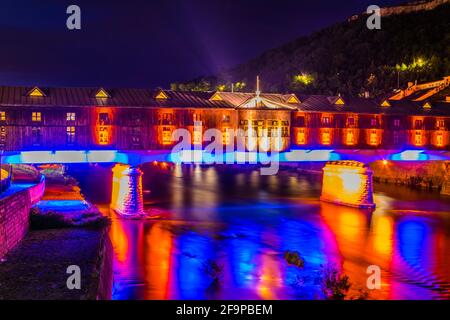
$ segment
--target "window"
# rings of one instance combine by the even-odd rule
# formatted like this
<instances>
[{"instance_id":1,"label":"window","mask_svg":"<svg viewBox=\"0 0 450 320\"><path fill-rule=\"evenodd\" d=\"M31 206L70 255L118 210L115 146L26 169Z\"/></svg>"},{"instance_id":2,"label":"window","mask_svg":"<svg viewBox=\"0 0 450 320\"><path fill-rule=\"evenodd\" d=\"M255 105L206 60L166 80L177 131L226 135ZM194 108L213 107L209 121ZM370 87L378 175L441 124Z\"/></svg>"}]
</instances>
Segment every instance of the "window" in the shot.
<instances>
[{"instance_id":1,"label":"window","mask_svg":"<svg viewBox=\"0 0 450 320\"><path fill-rule=\"evenodd\" d=\"M199 127L199 129L194 129L193 136L193 144L196 145L201 145L202 143L202 131Z\"/></svg>"},{"instance_id":2,"label":"window","mask_svg":"<svg viewBox=\"0 0 450 320\"><path fill-rule=\"evenodd\" d=\"M396 127L400 127L400 119L394 119L394 126Z\"/></svg>"},{"instance_id":3,"label":"window","mask_svg":"<svg viewBox=\"0 0 450 320\"><path fill-rule=\"evenodd\" d=\"M222 121L226 123L229 123L230 121L230 115L223 115Z\"/></svg>"},{"instance_id":4,"label":"window","mask_svg":"<svg viewBox=\"0 0 450 320\"><path fill-rule=\"evenodd\" d=\"M376 118L372 118L371 121L371 126L373 127L377 127L378 123L378 120Z\"/></svg>"},{"instance_id":5,"label":"window","mask_svg":"<svg viewBox=\"0 0 450 320\"><path fill-rule=\"evenodd\" d=\"M288 137L290 136L289 131L289 127L283 126L281 131L282 137Z\"/></svg>"},{"instance_id":6,"label":"window","mask_svg":"<svg viewBox=\"0 0 450 320\"><path fill-rule=\"evenodd\" d=\"M137 125L141 123L141 119L142 115L134 112L131 115L131 120L132 124L137 124Z\"/></svg>"},{"instance_id":7,"label":"window","mask_svg":"<svg viewBox=\"0 0 450 320\"><path fill-rule=\"evenodd\" d=\"M202 120L201 114L198 114L194 113L193 116L193 122L201 122Z\"/></svg>"},{"instance_id":8,"label":"window","mask_svg":"<svg viewBox=\"0 0 450 320\"><path fill-rule=\"evenodd\" d=\"M35 122L41 122L42 118L41 116L41 112L32 112L32 121Z\"/></svg>"},{"instance_id":9,"label":"window","mask_svg":"<svg viewBox=\"0 0 450 320\"><path fill-rule=\"evenodd\" d=\"M228 128L224 128L226 129L223 129L222 134L222 141L223 145L229 145L231 142L231 134L229 129Z\"/></svg>"},{"instance_id":10,"label":"window","mask_svg":"<svg viewBox=\"0 0 450 320\"><path fill-rule=\"evenodd\" d=\"M99 113L99 121L100 125L109 125L110 123L109 114L107 113Z\"/></svg>"},{"instance_id":11,"label":"window","mask_svg":"<svg viewBox=\"0 0 450 320\"><path fill-rule=\"evenodd\" d=\"M301 127L305 127L305 117L303 116L298 116L296 122L297 122L297 126Z\"/></svg>"},{"instance_id":12,"label":"window","mask_svg":"<svg viewBox=\"0 0 450 320\"><path fill-rule=\"evenodd\" d=\"M131 144L134 146L140 146L141 142L141 128L139 127L133 127L131 130Z\"/></svg>"},{"instance_id":13,"label":"window","mask_svg":"<svg viewBox=\"0 0 450 320\"><path fill-rule=\"evenodd\" d=\"M321 142L324 145L330 145L331 143L331 135L329 131L324 131L323 133L322 131Z\"/></svg>"},{"instance_id":14,"label":"window","mask_svg":"<svg viewBox=\"0 0 450 320\"><path fill-rule=\"evenodd\" d=\"M0 111L0 121L6 121L6 112L2 111Z\"/></svg>"},{"instance_id":15,"label":"window","mask_svg":"<svg viewBox=\"0 0 450 320\"><path fill-rule=\"evenodd\" d=\"M304 145L306 144L306 140L305 129L302 129L297 132L297 144L300 145Z\"/></svg>"},{"instance_id":16,"label":"window","mask_svg":"<svg viewBox=\"0 0 450 320\"><path fill-rule=\"evenodd\" d=\"M444 145L444 136L442 132L438 132L436 138L436 146L441 147L445 146Z\"/></svg>"},{"instance_id":17,"label":"window","mask_svg":"<svg viewBox=\"0 0 450 320\"><path fill-rule=\"evenodd\" d=\"M417 146L422 146L423 144L423 139L422 132L420 131L416 131L414 137L414 144Z\"/></svg>"},{"instance_id":18,"label":"window","mask_svg":"<svg viewBox=\"0 0 450 320\"><path fill-rule=\"evenodd\" d=\"M41 142L41 129L37 127L33 127L32 130L32 142L33 146L39 146Z\"/></svg>"},{"instance_id":19,"label":"window","mask_svg":"<svg viewBox=\"0 0 450 320\"><path fill-rule=\"evenodd\" d=\"M369 144L373 146L375 146L379 144L378 135L377 131L376 130L372 130L370 133L369 140Z\"/></svg>"},{"instance_id":20,"label":"window","mask_svg":"<svg viewBox=\"0 0 450 320\"><path fill-rule=\"evenodd\" d=\"M166 127L164 127L162 133L162 144L164 145L168 145L172 144L172 133L170 128Z\"/></svg>"},{"instance_id":21,"label":"window","mask_svg":"<svg viewBox=\"0 0 450 320\"><path fill-rule=\"evenodd\" d=\"M444 129L445 127L445 121L443 120L437 120L437 125L436 123L437 128L441 128ZM1 114L0 116L0 121L1 119Z\"/></svg>"},{"instance_id":22,"label":"window","mask_svg":"<svg viewBox=\"0 0 450 320\"><path fill-rule=\"evenodd\" d=\"M75 121L76 119L76 114L72 112L68 112L70 113L66 113L66 121Z\"/></svg>"},{"instance_id":23,"label":"window","mask_svg":"<svg viewBox=\"0 0 450 320\"><path fill-rule=\"evenodd\" d=\"M351 117L350 116L347 120L347 126L350 127L354 127L355 125L355 118Z\"/></svg>"},{"instance_id":24,"label":"window","mask_svg":"<svg viewBox=\"0 0 450 320\"><path fill-rule=\"evenodd\" d=\"M350 130L347 132L346 139L346 144L349 145L354 145L355 143L355 135L353 131L354 130Z\"/></svg>"},{"instance_id":25,"label":"window","mask_svg":"<svg viewBox=\"0 0 450 320\"><path fill-rule=\"evenodd\" d=\"M98 140L100 145L108 145L110 142L110 137L109 128L105 126L101 126L99 129L99 136Z\"/></svg>"},{"instance_id":26,"label":"window","mask_svg":"<svg viewBox=\"0 0 450 320\"><path fill-rule=\"evenodd\" d=\"M400 144L400 137L399 132L395 131L394 131L393 135L394 145L396 145Z\"/></svg>"},{"instance_id":27,"label":"window","mask_svg":"<svg viewBox=\"0 0 450 320\"><path fill-rule=\"evenodd\" d=\"M67 144L74 144L76 141L76 130L74 126L70 126L66 128L66 138Z\"/></svg>"},{"instance_id":28,"label":"window","mask_svg":"<svg viewBox=\"0 0 450 320\"><path fill-rule=\"evenodd\" d=\"M0 126L0 147L4 147L6 143L6 139L7 135L6 128L5 126Z\"/></svg>"},{"instance_id":29,"label":"window","mask_svg":"<svg viewBox=\"0 0 450 320\"><path fill-rule=\"evenodd\" d=\"M322 117L322 125L325 126L329 126L331 124L331 120L330 117Z\"/></svg>"},{"instance_id":30,"label":"window","mask_svg":"<svg viewBox=\"0 0 450 320\"><path fill-rule=\"evenodd\" d=\"M422 129L423 124L423 120L419 119L420 120L415 120L415 129Z\"/></svg>"},{"instance_id":31,"label":"window","mask_svg":"<svg viewBox=\"0 0 450 320\"><path fill-rule=\"evenodd\" d=\"M162 116L162 123L159 124L168 125L172 125L173 121L173 114L171 113L164 113Z\"/></svg>"}]
</instances>

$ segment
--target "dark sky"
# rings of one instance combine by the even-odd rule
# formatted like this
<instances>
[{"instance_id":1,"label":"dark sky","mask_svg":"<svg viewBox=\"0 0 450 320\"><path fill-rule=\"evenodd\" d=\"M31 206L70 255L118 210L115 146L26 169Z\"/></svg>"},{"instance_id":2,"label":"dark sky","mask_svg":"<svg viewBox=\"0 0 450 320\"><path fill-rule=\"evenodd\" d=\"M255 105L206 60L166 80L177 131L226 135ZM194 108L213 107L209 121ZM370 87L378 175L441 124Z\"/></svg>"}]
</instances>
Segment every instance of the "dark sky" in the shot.
<instances>
[{"instance_id":1,"label":"dark sky","mask_svg":"<svg viewBox=\"0 0 450 320\"><path fill-rule=\"evenodd\" d=\"M404 3L405 0L254 0L150 0L146 1L54 0L0 0L0 85L83 86L127 87L166 87L172 82L192 79L198 76L213 74L222 68L231 67L254 57L266 50L315 31L363 11L371 4L383 6ZM82 27L81 31L69 31L66 27L66 9L71 3L81 7Z\"/></svg>"}]
</instances>

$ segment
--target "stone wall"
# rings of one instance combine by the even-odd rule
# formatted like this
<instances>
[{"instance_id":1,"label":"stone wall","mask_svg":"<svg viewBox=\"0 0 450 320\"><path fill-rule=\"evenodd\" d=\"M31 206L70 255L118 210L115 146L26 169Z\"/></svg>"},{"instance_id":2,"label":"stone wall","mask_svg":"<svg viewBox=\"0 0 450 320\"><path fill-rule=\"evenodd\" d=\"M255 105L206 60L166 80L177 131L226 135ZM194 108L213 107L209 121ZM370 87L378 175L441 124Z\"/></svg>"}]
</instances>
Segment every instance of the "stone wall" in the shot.
<instances>
[{"instance_id":1,"label":"stone wall","mask_svg":"<svg viewBox=\"0 0 450 320\"><path fill-rule=\"evenodd\" d=\"M43 177L39 183L29 188L22 190L0 199L0 259L5 255L21 241L28 231L29 227L29 215L30 209L43 195L45 187L45 180Z\"/></svg>"},{"instance_id":2,"label":"stone wall","mask_svg":"<svg viewBox=\"0 0 450 320\"><path fill-rule=\"evenodd\" d=\"M376 181L388 183L393 183L422 188L439 190L443 189L444 185L449 179L449 171L448 169L450 162L446 161L424 161L404 162L386 161L388 162L379 161L369 164L374 173L374 180Z\"/></svg>"}]
</instances>

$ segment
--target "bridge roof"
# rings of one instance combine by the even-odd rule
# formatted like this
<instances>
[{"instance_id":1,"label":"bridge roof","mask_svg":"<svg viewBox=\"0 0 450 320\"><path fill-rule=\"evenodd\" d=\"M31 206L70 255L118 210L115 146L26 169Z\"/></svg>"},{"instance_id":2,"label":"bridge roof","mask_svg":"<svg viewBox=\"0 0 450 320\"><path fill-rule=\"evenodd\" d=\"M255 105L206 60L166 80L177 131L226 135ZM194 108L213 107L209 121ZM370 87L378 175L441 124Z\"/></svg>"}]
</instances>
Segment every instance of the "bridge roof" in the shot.
<instances>
[{"instance_id":1,"label":"bridge roof","mask_svg":"<svg viewBox=\"0 0 450 320\"><path fill-rule=\"evenodd\" d=\"M99 106L122 107L175 108L204 108L208 109L225 108L239 109L247 102L256 97L256 93L226 92L182 92L167 90L162 90L115 88L103 88L109 96L101 98L95 98L100 88L39 88L43 96L30 96L29 93L32 88L26 87L0 86L0 106L19 107L25 106L48 107L86 107ZM389 100L390 106L382 106L383 101L372 99L318 95L304 95L261 93L260 97L270 105L275 106L267 109L294 110L309 112L352 113L381 114L396 114L415 115L450 116L450 103L431 101L431 108L424 108L425 101L418 102L409 100Z\"/></svg>"}]
</instances>

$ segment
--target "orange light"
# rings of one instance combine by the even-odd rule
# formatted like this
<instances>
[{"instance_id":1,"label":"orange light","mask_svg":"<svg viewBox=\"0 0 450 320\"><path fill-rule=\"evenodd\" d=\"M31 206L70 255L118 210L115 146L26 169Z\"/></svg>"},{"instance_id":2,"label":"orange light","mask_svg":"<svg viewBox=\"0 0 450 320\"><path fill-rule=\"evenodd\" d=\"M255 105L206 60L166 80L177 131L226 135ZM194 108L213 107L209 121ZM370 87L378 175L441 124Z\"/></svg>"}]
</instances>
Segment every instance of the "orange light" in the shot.
<instances>
[{"instance_id":1,"label":"orange light","mask_svg":"<svg viewBox=\"0 0 450 320\"><path fill-rule=\"evenodd\" d=\"M331 133L327 130L325 131L323 131L321 137L321 143L324 145L330 145L331 143Z\"/></svg>"},{"instance_id":2,"label":"orange light","mask_svg":"<svg viewBox=\"0 0 450 320\"><path fill-rule=\"evenodd\" d=\"M361 163L350 161L344 161L342 162L332 162L327 164L323 169L324 173L323 178L322 193L321 200L334 203L356 207L367 208L373 208L374 206L372 190L372 171Z\"/></svg>"},{"instance_id":3,"label":"orange light","mask_svg":"<svg viewBox=\"0 0 450 320\"><path fill-rule=\"evenodd\" d=\"M297 136L297 143L298 145L302 145L306 144L306 138L305 131L304 129L300 129L302 130L298 131Z\"/></svg>"},{"instance_id":4,"label":"orange light","mask_svg":"<svg viewBox=\"0 0 450 320\"><path fill-rule=\"evenodd\" d=\"M423 139L423 135L422 131L415 131L414 136L414 145L418 146L422 146L424 143Z\"/></svg>"},{"instance_id":5,"label":"orange light","mask_svg":"<svg viewBox=\"0 0 450 320\"><path fill-rule=\"evenodd\" d=\"M346 144L349 145L354 145L355 143L355 135L353 131L354 130L350 130L347 132L346 139Z\"/></svg>"},{"instance_id":6,"label":"orange light","mask_svg":"<svg viewBox=\"0 0 450 320\"><path fill-rule=\"evenodd\" d=\"M442 132L438 132L436 136L436 146L439 147L443 147L444 145L444 136Z\"/></svg>"},{"instance_id":7,"label":"orange light","mask_svg":"<svg viewBox=\"0 0 450 320\"><path fill-rule=\"evenodd\" d=\"M388 165L388 161L387 160L383 160L382 162L384 166Z\"/></svg>"},{"instance_id":8,"label":"orange light","mask_svg":"<svg viewBox=\"0 0 450 320\"><path fill-rule=\"evenodd\" d=\"M373 146L377 146L379 143L379 138L378 134L376 130L372 130L370 133L369 140L369 144Z\"/></svg>"}]
</instances>

